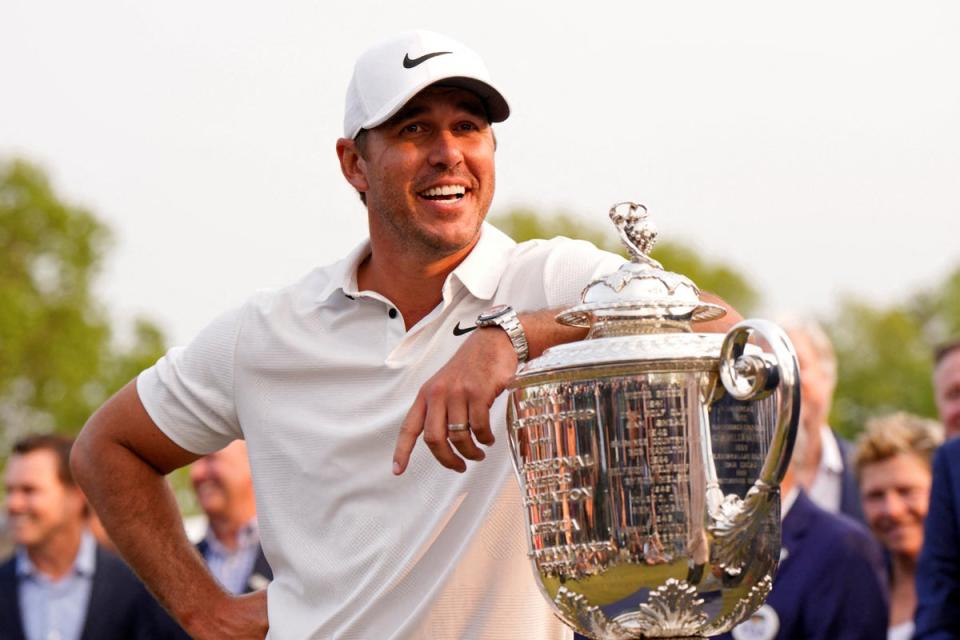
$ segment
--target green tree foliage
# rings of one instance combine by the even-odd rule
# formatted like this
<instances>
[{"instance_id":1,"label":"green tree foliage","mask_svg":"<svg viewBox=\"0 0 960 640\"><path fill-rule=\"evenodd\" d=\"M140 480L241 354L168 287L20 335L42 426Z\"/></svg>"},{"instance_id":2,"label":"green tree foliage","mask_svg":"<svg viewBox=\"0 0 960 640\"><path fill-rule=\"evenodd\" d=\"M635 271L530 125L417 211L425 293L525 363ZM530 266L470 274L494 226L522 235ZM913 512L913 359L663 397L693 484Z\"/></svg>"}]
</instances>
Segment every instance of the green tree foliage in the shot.
<instances>
[{"instance_id":1,"label":"green tree foliage","mask_svg":"<svg viewBox=\"0 0 960 640\"><path fill-rule=\"evenodd\" d=\"M882 306L856 300L841 302L836 311L821 320L835 344L839 365L838 378L830 424L849 438L859 432L868 418L894 411L906 411L929 417L936 417L932 394L932 351L935 345L960 337L960 268L939 283L898 305ZM659 242L652 255L671 270L688 276L702 288L720 295L745 315L752 313L761 297L744 276L725 265L706 261L695 251L678 242ZM603 249L624 254L612 227L584 222L580 217L562 213L547 218L530 209L515 209L492 219L493 223L518 241L560 235L589 240Z\"/></svg>"},{"instance_id":2,"label":"green tree foliage","mask_svg":"<svg viewBox=\"0 0 960 640\"><path fill-rule=\"evenodd\" d=\"M0 161L0 367L0 445L4 453L12 440L27 432L53 430L70 434L76 433L94 409L135 374L156 359L164 350L163 333L147 320L137 319L131 347L117 347L107 313L90 290L111 240L109 229L89 211L65 202L55 193L41 169L21 160Z\"/></svg>"},{"instance_id":3,"label":"green tree foliage","mask_svg":"<svg viewBox=\"0 0 960 640\"><path fill-rule=\"evenodd\" d=\"M718 294L744 315L748 315L757 307L760 297L757 291L744 276L731 267L706 260L691 248L675 241L659 241L651 255L667 269L687 276L703 290ZM605 250L625 255L625 250L611 223L604 227L600 222L593 224L566 213L545 217L530 209L518 208L493 218L491 222L518 242L535 238L549 238L561 236L586 240Z\"/></svg>"},{"instance_id":4,"label":"green tree foliage","mask_svg":"<svg viewBox=\"0 0 960 640\"><path fill-rule=\"evenodd\" d=\"M841 304L834 321L827 325L838 357L838 378L831 415L831 425L845 436L851 437L860 431L869 417L896 411L907 411L920 415L935 417L931 378L931 348L924 334L923 326L916 314L900 307L878 308L857 300Z\"/></svg>"},{"instance_id":5,"label":"green tree foliage","mask_svg":"<svg viewBox=\"0 0 960 640\"><path fill-rule=\"evenodd\" d=\"M901 304L888 306L873 306L859 300L843 303L831 320L825 323L835 344L839 366L837 387L830 423L843 434L851 436L860 431L868 418L894 411L906 411L929 417L936 417L932 386L932 352L936 345L960 335L960 269L956 269L940 284L920 293Z\"/></svg>"}]
</instances>

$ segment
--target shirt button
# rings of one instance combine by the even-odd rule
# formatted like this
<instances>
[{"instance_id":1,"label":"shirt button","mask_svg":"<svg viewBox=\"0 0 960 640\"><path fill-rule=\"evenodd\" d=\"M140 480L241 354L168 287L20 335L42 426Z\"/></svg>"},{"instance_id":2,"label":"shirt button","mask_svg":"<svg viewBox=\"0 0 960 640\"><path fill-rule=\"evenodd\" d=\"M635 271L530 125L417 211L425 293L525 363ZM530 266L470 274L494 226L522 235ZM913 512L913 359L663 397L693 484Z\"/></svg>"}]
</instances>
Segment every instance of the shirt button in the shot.
<instances>
[{"instance_id":1,"label":"shirt button","mask_svg":"<svg viewBox=\"0 0 960 640\"><path fill-rule=\"evenodd\" d=\"M395 319L398 315L398 313L397 309L393 308L389 309L388 314L391 319Z\"/></svg>"}]
</instances>

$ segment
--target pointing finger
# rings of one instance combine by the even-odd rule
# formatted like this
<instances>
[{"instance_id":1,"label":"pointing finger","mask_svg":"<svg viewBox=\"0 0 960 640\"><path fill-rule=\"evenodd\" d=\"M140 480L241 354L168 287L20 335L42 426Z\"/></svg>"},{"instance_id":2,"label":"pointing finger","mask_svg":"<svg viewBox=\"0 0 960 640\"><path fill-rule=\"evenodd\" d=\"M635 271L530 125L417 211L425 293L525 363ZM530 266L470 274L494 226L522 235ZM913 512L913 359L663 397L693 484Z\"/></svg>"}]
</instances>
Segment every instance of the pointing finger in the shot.
<instances>
[{"instance_id":1,"label":"pointing finger","mask_svg":"<svg viewBox=\"0 0 960 640\"><path fill-rule=\"evenodd\" d=\"M418 394L411 408L408 412L402 424L398 435L393 458L393 473L398 476L405 471L411 454L422 430L426 413L426 403L422 394Z\"/></svg>"}]
</instances>

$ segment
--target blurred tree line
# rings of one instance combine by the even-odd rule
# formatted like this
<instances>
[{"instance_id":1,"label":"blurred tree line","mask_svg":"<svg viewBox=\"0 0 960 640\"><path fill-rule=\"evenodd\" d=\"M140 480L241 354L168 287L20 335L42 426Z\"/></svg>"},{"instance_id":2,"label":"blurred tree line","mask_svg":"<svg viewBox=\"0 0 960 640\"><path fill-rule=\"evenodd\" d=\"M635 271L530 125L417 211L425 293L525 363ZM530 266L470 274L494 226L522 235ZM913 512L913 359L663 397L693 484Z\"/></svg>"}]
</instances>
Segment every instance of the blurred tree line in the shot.
<instances>
[{"instance_id":1,"label":"blurred tree line","mask_svg":"<svg viewBox=\"0 0 960 640\"><path fill-rule=\"evenodd\" d=\"M135 319L131 338L121 345L107 309L100 302L91 288L112 242L109 229L88 210L65 202L55 193L43 171L23 160L0 160L0 461L4 458L13 441L27 433L55 431L71 435L77 433L93 410L137 373L154 362L165 350L164 334L155 324L144 318Z\"/></svg>"},{"instance_id":2,"label":"blurred tree line","mask_svg":"<svg viewBox=\"0 0 960 640\"><path fill-rule=\"evenodd\" d=\"M75 435L95 407L165 352L164 333L148 319L136 319L132 339L119 345L116 327L91 288L111 244L110 230L89 211L63 201L51 187L43 171L23 160L0 160L0 460L14 439L30 431L57 431ZM932 346L960 333L960 267L943 282L897 305L882 308L861 300L845 300L831 316L819 319L834 339L840 364L838 386L831 418L833 426L846 435L857 433L868 416L894 410L905 410L928 416L935 416L931 390ZM708 260L680 242L659 242L652 255L668 269L690 276L701 288L717 293L746 315L755 313L763 300L747 275L721 262ZM562 235L589 240L608 251L624 252L612 226L589 222L570 214L545 215L522 207L493 218L494 223L517 240Z\"/></svg>"},{"instance_id":3,"label":"blurred tree line","mask_svg":"<svg viewBox=\"0 0 960 640\"><path fill-rule=\"evenodd\" d=\"M897 305L882 307L860 300L845 300L831 315L816 318L833 339L839 363L838 382L830 419L833 427L848 438L856 435L869 417L899 410L936 418L932 387L932 353L934 346L960 334L960 271L959 267L941 283ZM750 282L749 276L722 262L709 261L690 248L674 241L657 243L651 255L668 269L688 276L702 289L718 294L747 317L755 313L762 302L760 295ZM586 222L575 214L559 213L548 217L529 209L520 208L492 218L491 222L518 241L561 235L588 240L606 250L626 255L612 225Z\"/></svg>"}]
</instances>

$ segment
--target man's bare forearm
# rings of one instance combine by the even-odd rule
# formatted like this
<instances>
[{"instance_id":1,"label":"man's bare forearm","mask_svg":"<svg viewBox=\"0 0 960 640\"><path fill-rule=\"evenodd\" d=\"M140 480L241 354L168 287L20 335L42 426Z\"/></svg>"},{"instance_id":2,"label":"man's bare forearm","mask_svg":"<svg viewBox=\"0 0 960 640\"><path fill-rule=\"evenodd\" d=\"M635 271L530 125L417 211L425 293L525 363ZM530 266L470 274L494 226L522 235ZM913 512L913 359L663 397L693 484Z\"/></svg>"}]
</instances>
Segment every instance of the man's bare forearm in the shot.
<instances>
[{"instance_id":1,"label":"man's bare forearm","mask_svg":"<svg viewBox=\"0 0 960 640\"><path fill-rule=\"evenodd\" d=\"M551 309L519 314L519 318L527 336L530 360L537 357L550 347L583 339L587 333L587 329L562 325L556 322L556 316L563 310ZM722 306L726 309L726 314L721 318L711 321L694 323L693 327L696 332L725 332L743 318L739 313L723 300L714 294L703 292L701 297L704 301Z\"/></svg>"},{"instance_id":2,"label":"man's bare forearm","mask_svg":"<svg viewBox=\"0 0 960 640\"><path fill-rule=\"evenodd\" d=\"M202 558L186 537L178 507L164 475L172 469L189 463L195 456L173 445L149 420L131 383L101 408L85 426L74 447L71 462L74 474L122 555L159 600L192 635L207 637L211 620L231 599L210 574Z\"/></svg>"},{"instance_id":3,"label":"man's bare forearm","mask_svg":"<svg viewBox=\"0 0 960 640\"><path fill-rule=\"evenodd\" d=\"M563 310L555 309L549 309L533 312L527 312L518 314L527 338L530 359L540 356L545 350L553 346L583 339L587 333L587 328L573 327L560 324L556 320L556 316Z\"/></svg>"}]
</instances>

